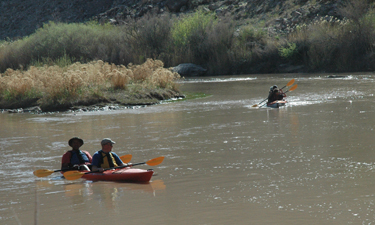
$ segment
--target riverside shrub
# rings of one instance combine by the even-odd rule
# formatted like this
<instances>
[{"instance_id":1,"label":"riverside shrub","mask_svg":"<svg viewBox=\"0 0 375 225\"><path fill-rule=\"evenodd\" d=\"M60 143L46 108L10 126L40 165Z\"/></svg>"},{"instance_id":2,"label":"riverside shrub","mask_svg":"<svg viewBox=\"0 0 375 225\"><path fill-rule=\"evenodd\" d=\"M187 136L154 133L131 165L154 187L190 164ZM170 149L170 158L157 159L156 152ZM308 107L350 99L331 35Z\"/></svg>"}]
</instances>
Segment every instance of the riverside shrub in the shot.
<instances>
[{"instance_id":1,"label":"riverside shrub","mask_svg":"<svg viewBox=\"0 0 375 225\"><path fill-rule=\"evenodd\" d=\"M176 64L183 62L190 62L199 64L203 62L208 62L208 57L209 51L208 46L210 46L207 41L208 34L213 30L217 22L213 14L200 11L195 12L195 13L182 17L173 23L171 30L171 36L174 50L176 55L180 57L177 61Z\"/></svg>"}]
</instances>

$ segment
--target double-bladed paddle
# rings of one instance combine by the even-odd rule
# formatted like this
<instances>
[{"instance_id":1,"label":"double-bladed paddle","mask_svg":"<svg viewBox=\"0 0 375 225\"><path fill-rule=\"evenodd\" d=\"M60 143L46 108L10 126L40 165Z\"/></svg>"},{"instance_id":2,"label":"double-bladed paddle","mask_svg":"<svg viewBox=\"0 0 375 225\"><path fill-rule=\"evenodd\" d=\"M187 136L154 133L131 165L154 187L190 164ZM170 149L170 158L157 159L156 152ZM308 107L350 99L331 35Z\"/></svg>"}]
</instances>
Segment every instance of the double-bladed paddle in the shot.
<instances>
[{"instance_id":1,"label":"double-bladed paddle","mask_svg":"<svg viewBox=\"0 0 375 225\"><path fill-rule=\"evenodd\" d=\"M70 171L71 171L71 169L57 170L40 169L33 172L34 175L38 177L45 177L50 175L55 172ZM132 157L132 155L130 154L126 155L124 155L119 158L124 162L122 163L129 163L131 161Z\"/></svg>"},{"instance_id":2,"label":"double-bladed paddle","mask_svg":"<svg viewBox=\"0 0 375 225\"><path fill-rule=\"evenodd\" d=\"M288 86L291 86L295 81L294 77L293 79L288 82L285 86L279 89L282 89ZM252 107L256 107L261 104L268 99L268 97L266 98L262 101L259 103L252 106Z\"/></svg>"},{"instance_id":3,"label":"double-bladed paddle","mask_svg":"<svg viewBox=\"0 0 375 225\"><path fill-rule=\"evenodd\" d=\"M146 162L137 163L130 165L126 165L112 168L104 169L105 172L107 170L118 169L133 166L139 165L146 164L150 166L154 166L158 165L162 163L164 159L164 156L162 156L150 160ZM75 180L81 178L83 175L93 173L98 173L98 171L85 172L73 171L68 171L63 174L66 179L69 180Z\"/></svg>"},{"instance_id":4,"label":"double-bladed paddle","mask_svg":"<svg viewBox=\"0 0 375 225\"><path fill-rule=\"evenodd\" d=\"M290 86L293 84L294 84L295 80L294 77L292 80L287 83L288 84L283 87L279 89L284 89L285 87Z\"/></svg>"},{"instance_id":5,"label":"double-bladed paddle","mask_svg":"<svg viewBox=\"0 0 375 225\"><path fill-rule=\"evenodd\" d=\"M287 93L287 92L295 90L298 86L297 84L295 85L285 92L283 93Z\"/></svg>"}]
</instances>

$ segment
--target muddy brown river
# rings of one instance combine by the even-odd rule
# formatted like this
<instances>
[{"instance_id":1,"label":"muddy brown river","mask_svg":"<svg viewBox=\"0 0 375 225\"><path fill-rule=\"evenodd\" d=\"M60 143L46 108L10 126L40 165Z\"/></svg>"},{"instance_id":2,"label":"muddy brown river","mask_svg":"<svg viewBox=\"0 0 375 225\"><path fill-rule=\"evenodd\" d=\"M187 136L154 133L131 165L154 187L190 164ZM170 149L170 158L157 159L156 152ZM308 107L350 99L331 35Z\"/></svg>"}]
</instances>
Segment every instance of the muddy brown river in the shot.
<instances>
[{"instance_id":1,"label":"muddy brown river","mask_svg":"<svg viewBox=\"0 0 375 225\"><path fill-rule=\"evenodd\" d=\"M335 74L307 74L263 75L193 78L181 82L181 90L186 93L206 93L209 97L124 110L72 113L34 114L0 114L0 149L2 153L0 172L0 225L52 224L56 225L95 224L160 224L166 225L187 224L272 224L289 225L312 224L375 224L375 131L375 74L354 74L338 74L346 77L331 79L326 76ZM82 179L70 181L63 179L58 172L43 178L34 177L33 171L39 169L60 169L61 155L69 149L68 140L75 136L81 137L85 143L81 148L92 153L100 149L100 140L107 136L117 142L112 150L119 155L132 154L132 163L143 162L161 156L165 156L163 163L154 167L143 165L136 168L154 169L156 173L149 184L141 184L106 182L93 182ZM251 107L266 98L271 85L285 86L293 77L298 88L287 94L288 106L279 109Z\"/></svg>"}]
</instances>

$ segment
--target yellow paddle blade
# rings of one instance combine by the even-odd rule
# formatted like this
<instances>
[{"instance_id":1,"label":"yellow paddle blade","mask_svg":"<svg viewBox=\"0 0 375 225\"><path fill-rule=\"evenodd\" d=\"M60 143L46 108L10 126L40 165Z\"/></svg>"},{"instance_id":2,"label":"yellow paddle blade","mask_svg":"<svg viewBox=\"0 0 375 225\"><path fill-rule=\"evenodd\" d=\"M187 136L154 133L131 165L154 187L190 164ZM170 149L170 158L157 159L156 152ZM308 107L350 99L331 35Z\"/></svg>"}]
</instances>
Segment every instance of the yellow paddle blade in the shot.
<instances>
[{"instance_id":1,"label":"yellow paddle blade","mask_svg":"<svg viewBox=\"0 0 375 225\"><path fill-rule=\"evenodd\" d=\"M298 85L297 84L295 85L288 90L288 91L292 91L296 89Z\"/></svg>"},{"instance_id":2,"label":"yellow paddle blade","mask_svg":"<svg viewBox=\"0 0 375 225\"><path fill-rule=\"evenodd\" d=\"M51 175L53 172L54 174L54 171L45 169L39 169L41 170L37 170L33 172L34 175L38 177L45 177Z\"/></svg>"},{"instance_id":3,"label":"yellow paddle blade","mask_svg":"<svg viewBox=\"0 0 375 225\"><path fill-rule=\"evenodd\" d=\"M292 79L292 80L288 82L286 86L291 86L295 81L295 79Z\"/></svg>"},{"instance_id":4,"label":"yellow paddle blade","mask_svg":"<svg viewBox=\"0 0 375 225\"><path fill-rule=\"evenodd\" d=\"M257 104L256 104L251 107L257 107L259 105Z\"/></svg>"},{"instance_id":5,"label":"yellow paddle blade","mask_svg":"<svg viewBox=\"0 0 375 225\"><path fill-rule=\"evenodd\" d=\"M132 157L132 155L130 154L126 155L124 155L119 158L121 159L123 163L129 163L131 161Z\"/></svg>"},{"instance_id":6,"label":"yellow paddle blade","mask_svg":"<svg viewBox=\"0 0 375 225\"><path fill-rule=\"evenodd\" d=\"M63 174L66 179L69 180L75 180L80 178L85 174L84 172L74 171L70 171L66 172Z\"/></svg>"},{"instance_id":7,"label":"yellow paddle blade","mask_svg":"<svg viewBox=\"0 0 375 225\"><path fill-rule=\"evenodd\" d=\"M150 160L145 163L150 166L154 166L158 165L162 163L165 157L163 156L159 157L158 157Z\"/></svg>"}]
</instances>

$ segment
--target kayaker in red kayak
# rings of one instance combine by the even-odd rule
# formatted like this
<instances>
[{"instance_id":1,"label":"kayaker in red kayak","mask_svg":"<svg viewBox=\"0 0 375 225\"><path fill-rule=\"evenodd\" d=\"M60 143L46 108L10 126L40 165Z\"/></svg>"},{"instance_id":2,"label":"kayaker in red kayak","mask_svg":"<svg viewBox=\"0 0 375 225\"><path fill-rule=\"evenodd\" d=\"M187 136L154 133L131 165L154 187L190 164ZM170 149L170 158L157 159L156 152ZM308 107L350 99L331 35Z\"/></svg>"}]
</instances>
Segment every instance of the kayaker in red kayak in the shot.
<instances>
[{"instance_id":1,"label":"kayaker in red kayak","mask_svg":"<svg viewBox=\"0 0 375 225\"><path fill-rule=\"evenodd\" d=\"M268 99L268 103L275 102L273 101L282 100L285 96L286 98L286 94L280 89L280 91L276 85L275 85L271 87L269 93Z\"/></svg>"},{"instance_id":2,"label":"kayaker in red kayak","mask_svg":"<svg viewBox=\"0 0 375 225\"><path fill-rule=\"evenodd\" d=\"M116 153L112 152L113 144L115 144L116 143L109 138L104 138L101 142L102 149L94 153L92 163L92 171L97 171L101 172L105 169L112 168L125 165L120 158ZM126 165L131 165L130 163Z\"/></svg>"},{"instance_id":3,"label":"kayaker in red kayak","mask_svg":"<svg viewBox=\"0 0 375 225\"><path fill-rule=\"evenodd\" d=\"M86 151L84 151L79 149L84 143L82 139L77 137L72 137L68 142L69 146L71 146L72 150L66 152L62 157L61 171L62 170L90 170L88 166L89 165L91 164L92 160L92 156Z\"/></svg>"}]
</instances>

